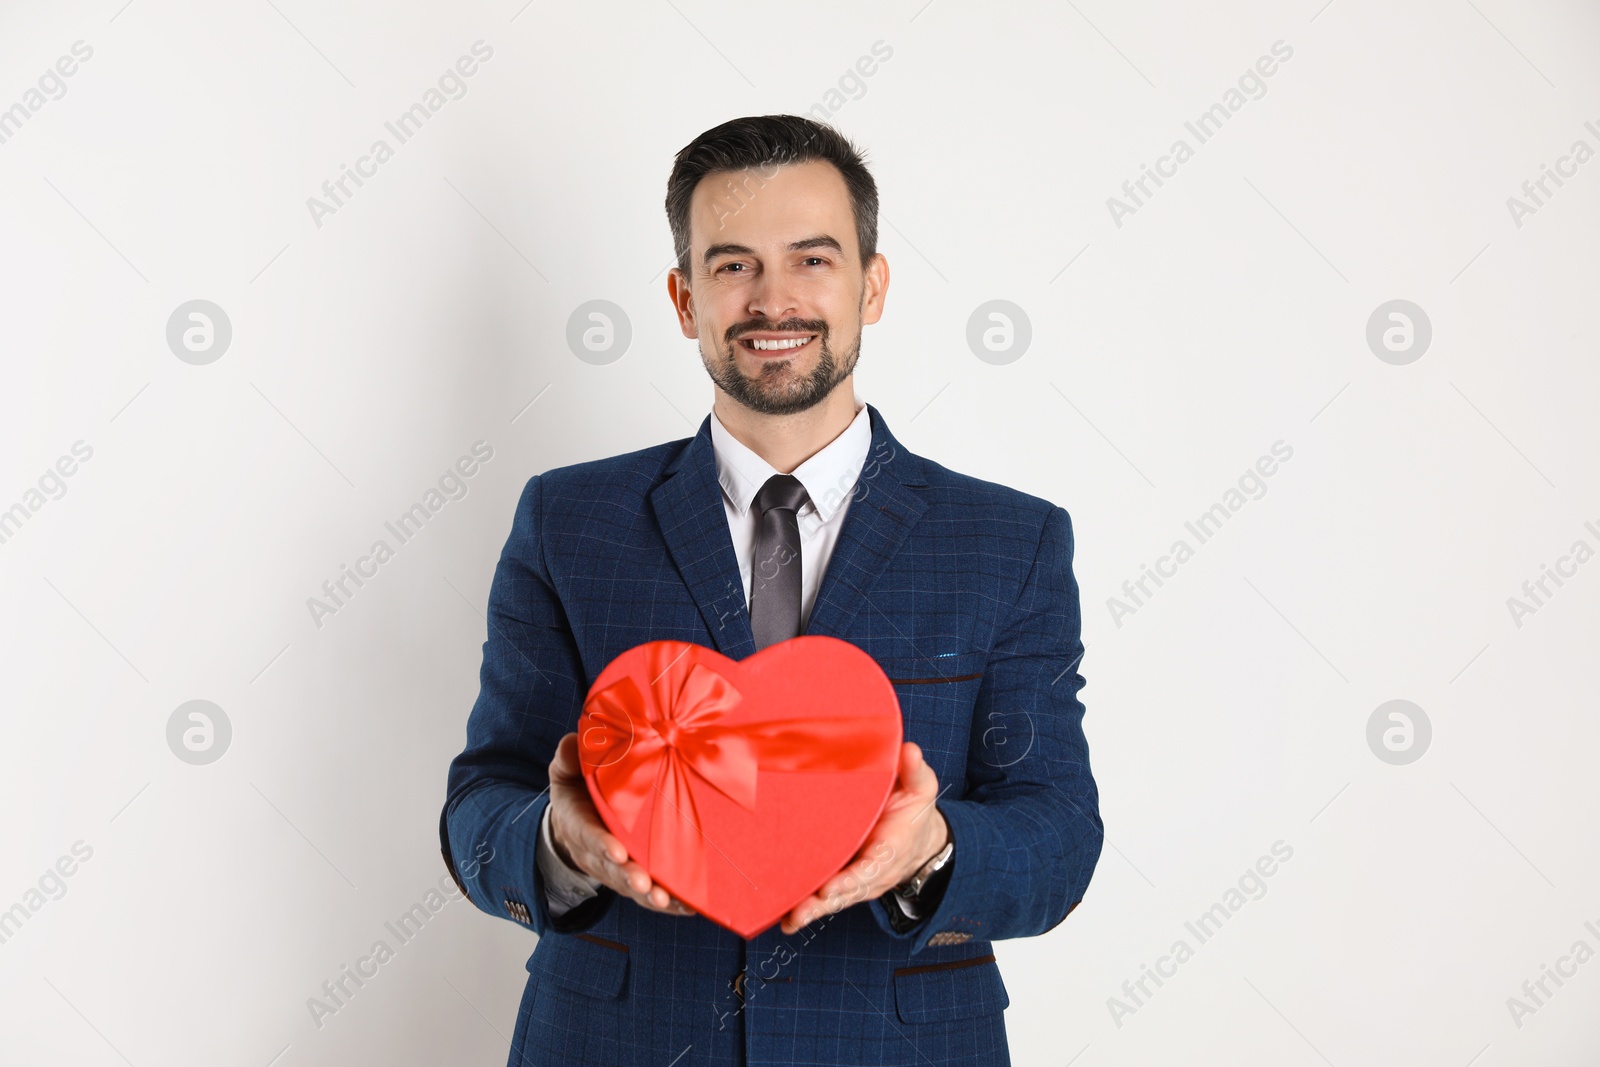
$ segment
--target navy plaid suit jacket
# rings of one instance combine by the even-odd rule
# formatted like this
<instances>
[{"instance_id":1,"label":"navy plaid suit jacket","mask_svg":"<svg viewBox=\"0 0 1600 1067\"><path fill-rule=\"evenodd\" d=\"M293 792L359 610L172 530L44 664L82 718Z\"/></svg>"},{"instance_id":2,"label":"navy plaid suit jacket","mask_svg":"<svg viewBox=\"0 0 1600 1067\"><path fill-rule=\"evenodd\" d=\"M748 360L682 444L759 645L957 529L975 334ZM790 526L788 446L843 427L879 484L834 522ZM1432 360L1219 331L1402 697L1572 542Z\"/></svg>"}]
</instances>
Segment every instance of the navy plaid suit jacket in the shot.
<instances>
[{"instance_id":1,"label":"navy plaid suit jacket","mask_svg":"<svg viewBox=\"0 0 1600 1067\"><path fill-rule=\"evenodd\" d=\"M608 889L557 920L550 916L534 856L553 753L561 736L573 730L590 683L615 655L657 638L696 642L740 660L756 651L715 467L708 415L694 437L537 475L527 483L492 583L480 693L467 722L467 745L451 764L440 830L445 862L475 906L538 932L508 1060L511 1065L1006 1065L1009 1061L1002 1011L1010 1003L990 942L1040 934L1059 924L1083 896L1102 848L1103 830L1082 727L1080 611L1069 513L1043 499L959 474L905 450L869 404L873 440L805 631L846 639L876 658L896 687L907 739L918 742L944 790L937 802L955 842L952 874L937 908L910 931L896 932L883 899L856 903L786 938L776 925L749 942L703 918L655 913Z\"/></svg>"}]
</instances>

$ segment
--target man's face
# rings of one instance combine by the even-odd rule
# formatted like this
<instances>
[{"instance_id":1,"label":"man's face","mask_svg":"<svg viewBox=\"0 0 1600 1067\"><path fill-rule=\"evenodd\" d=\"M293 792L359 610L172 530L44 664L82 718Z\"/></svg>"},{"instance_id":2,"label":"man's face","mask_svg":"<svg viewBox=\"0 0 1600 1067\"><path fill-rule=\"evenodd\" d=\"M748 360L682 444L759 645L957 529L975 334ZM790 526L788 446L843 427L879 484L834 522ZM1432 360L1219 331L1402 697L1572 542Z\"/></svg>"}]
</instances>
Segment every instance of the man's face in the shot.
<instances>
[{"instance_id":1,"label":"man's face","mask_svg":"<svg viewBox=\"0 0 1600 1067\"><path fill-rule=\"evenodd\" d=\"M853 372L859 353L862 325L878 322L888 281L887 261L877 254L863 271L847 186L836 168L823 161L767 169L714 173L701 180L693 195L690 214L690 272L672 268L668 284L685 336L699 338L702 360L713 381L735 401L756 412L779 415L805 410L820 402Z\"/></svg>"}]
</instances>

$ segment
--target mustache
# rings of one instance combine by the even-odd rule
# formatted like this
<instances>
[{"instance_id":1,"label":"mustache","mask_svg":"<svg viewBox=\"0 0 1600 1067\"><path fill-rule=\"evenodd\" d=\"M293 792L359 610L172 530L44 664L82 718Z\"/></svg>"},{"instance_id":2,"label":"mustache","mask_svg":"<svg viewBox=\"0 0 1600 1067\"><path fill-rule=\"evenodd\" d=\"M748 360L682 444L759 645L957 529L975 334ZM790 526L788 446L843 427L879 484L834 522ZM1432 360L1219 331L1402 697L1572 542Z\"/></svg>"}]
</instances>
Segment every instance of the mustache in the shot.
<instances>
[{"instance_id":1,"label":"mustache","mask_svg":"<svg viewBox=\"0 0 1600 1067\"><path fill-rule=\"evenodd\" d=\"M725 338L730 342L746 334L765 331L774 332L797 332L814 333L825 339L827 335L827 324L820 320L787 319L780 323L757 322L740 324L729 328Z\"/></svg>"}]
</instances>

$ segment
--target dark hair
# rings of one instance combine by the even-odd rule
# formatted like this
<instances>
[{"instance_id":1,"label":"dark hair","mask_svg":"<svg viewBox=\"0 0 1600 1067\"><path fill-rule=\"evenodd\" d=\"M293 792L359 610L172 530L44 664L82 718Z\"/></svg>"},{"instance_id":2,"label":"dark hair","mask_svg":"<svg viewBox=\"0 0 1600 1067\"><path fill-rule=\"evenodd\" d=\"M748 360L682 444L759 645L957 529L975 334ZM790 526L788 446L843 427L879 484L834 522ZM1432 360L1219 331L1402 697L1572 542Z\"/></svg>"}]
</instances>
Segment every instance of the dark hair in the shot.
<instances>
[{"instance_id":1,"label":"dark hair","mask_svg":"<svg viewBox=\"0 0 1600 1067\"><path fill-rule=\"evenodd\" d=\"M700 181L711 174L761 167L768 174L777 166L815 161L830 162L841 174L849 192L863 267L876 252L878 201L877 187L865 164L863 152L831 126L797 115L771 115L733 119L703 133L678 152L669 178L665 205L680 269L689 272L690 244L689 223L691 199Z\"/></svg>"}]
</instances>

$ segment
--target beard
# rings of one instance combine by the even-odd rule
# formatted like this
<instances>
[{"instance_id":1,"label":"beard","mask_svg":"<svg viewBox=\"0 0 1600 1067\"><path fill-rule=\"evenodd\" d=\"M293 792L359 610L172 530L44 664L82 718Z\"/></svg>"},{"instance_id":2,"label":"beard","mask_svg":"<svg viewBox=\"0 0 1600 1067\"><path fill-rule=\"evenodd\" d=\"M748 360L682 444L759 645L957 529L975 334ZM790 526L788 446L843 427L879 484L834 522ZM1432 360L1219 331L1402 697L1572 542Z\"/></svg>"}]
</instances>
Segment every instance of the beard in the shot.
<instances>
[{"instance_id":1,"label":"beard","mask_svg":"<svg viewBox=\"0 0 1600 1067\"><path fill-rule=\"evenodd\" d=\"M776 325L744 324L729 329L723 352L714 356L702 352L703 363L713 382L736 402L756 412L771 415L785 415L807 410L824 400L836 386L852 373L859 358L860 333L843 360L837 359L832 348L827 324L818 320L792 320ZM815 333L819 354L816 366L808 375L796 376L793 358L764 360L759 376L752 377L739 370L736 358L737 336L762 330Z\"/></svg>"}]
</instances>

